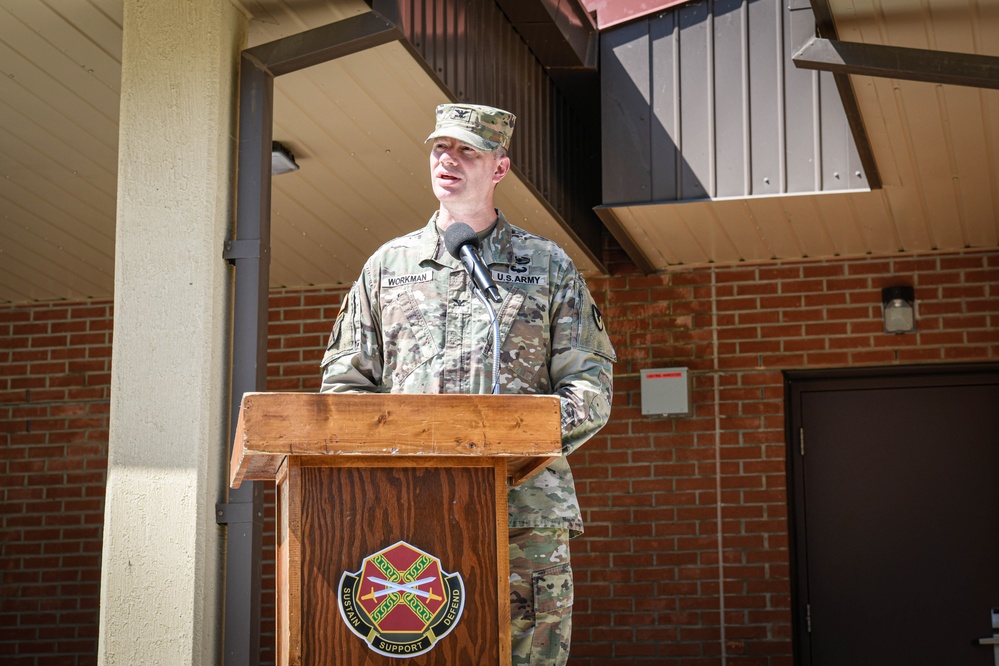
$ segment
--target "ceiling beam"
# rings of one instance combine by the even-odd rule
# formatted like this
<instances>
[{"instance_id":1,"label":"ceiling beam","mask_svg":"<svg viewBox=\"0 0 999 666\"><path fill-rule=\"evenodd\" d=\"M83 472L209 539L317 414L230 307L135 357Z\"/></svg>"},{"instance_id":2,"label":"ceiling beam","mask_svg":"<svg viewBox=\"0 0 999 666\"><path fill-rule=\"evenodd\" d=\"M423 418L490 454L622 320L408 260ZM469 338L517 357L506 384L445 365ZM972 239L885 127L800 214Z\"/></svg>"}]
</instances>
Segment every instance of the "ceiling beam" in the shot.
<instances>
[{"instance_id":1,"label":"ceiling beam","mask_svg":"<svg viewBox=\"0 0 999 666\"><path fill-rule=\"evenodd\" d=\"M871 189L880 189L882 185L880 174L866 130L852 82L847 74L833 72L833 78L838 91L864 172ZM814 35L829 39L837 39L837 34L828 0L791 0L790 6L792 21L802 13L795 10L811 7L814 24Z\"/></svg>"},{"instance_id":2,"label":"ceiling beam","mask_svg":"<svg viewBox=\"0 0 999 666\"><path fill-rule=\"evenodd\" d=\"M792 58L796 67L842 74L861 75L983 88L999 89L999 57L960 53L839 41L813 37Z\"/></svg>"},{"instance_id":3,"label":"ceiling beam","mask_svg":"<svg viewBox=\"0 0 999 666\"><path fill-rule=\"evenodd\" d=\"M405 37L397 26L375 12L369 12L247 49L242 53L254 60L272 76L278 76L303 69L372 48L389 42L401 40Z\"/></svg>"}]
</instances>

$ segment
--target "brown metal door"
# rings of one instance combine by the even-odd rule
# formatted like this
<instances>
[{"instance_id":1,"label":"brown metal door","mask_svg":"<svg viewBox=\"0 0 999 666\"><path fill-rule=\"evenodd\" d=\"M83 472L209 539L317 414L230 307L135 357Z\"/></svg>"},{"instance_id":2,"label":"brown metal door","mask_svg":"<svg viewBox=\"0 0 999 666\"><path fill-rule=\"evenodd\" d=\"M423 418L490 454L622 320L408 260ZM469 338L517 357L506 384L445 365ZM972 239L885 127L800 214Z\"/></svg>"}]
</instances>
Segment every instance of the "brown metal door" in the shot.
<instances>
[{"instance_id":1,"label":"brown metal door","mask_svg":"<svg viewBox=\"0 0 999 666\"><path fill-rule=\"evenodd\" d=\"M990 609L999 607L999 368L893 370L884 374L826 376L788 375L789 453L797 663L816 666L905 665L993 665L993 647L978 645L978 639L992 636Z\"/></svg>"}]
</instances>

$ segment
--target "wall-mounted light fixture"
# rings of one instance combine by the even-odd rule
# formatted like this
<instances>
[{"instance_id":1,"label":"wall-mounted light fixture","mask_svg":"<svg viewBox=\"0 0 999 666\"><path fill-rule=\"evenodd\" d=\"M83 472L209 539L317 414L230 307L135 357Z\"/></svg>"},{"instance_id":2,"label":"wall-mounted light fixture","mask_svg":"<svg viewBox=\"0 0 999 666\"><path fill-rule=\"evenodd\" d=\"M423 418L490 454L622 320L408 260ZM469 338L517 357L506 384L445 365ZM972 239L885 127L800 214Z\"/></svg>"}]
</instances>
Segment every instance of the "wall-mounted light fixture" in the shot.
<instances>
[{"instance_id":1,"label":"wall-mounted light fixture","mask_svg":"<svg viewBox=\"0 0 999 666\"><path fill-rule=\"evenodd\" d=\"M915 331L914 300L914 289L910 286L893 286L882 289L882 297L884 332L891 334L901 334Z\"/></svg>"},{"instance_id":2,"label":"wall-mounted light fixture","mask_svg":"<svg viewBox=\"0 0 999 666\"><path fill-rule=\"evenodd\" d=\"M290 150L275 140L272 144L272 167L271 172L273 176L289 173L298 170L299 168Z\"/></svg>"}]
</instances>

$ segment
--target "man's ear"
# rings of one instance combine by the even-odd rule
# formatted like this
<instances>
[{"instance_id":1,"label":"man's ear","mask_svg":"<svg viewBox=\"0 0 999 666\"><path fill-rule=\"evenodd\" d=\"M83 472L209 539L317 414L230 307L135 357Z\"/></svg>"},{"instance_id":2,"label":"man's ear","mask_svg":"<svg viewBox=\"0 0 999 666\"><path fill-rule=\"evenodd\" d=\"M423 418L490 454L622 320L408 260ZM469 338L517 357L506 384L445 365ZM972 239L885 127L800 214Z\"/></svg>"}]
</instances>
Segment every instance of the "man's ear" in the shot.
<instances>
[{"instance_id":1,"label":"man's ear","mask_svg":"<svg viewBox=\"0 0 999 666\"><path fill-rule=\"evenodd\" d=\"M505 177L509 170L512 162L508 156L503 156L497 160L495 169L492 180L496 185Z\"/></svg>"}]
</instances>

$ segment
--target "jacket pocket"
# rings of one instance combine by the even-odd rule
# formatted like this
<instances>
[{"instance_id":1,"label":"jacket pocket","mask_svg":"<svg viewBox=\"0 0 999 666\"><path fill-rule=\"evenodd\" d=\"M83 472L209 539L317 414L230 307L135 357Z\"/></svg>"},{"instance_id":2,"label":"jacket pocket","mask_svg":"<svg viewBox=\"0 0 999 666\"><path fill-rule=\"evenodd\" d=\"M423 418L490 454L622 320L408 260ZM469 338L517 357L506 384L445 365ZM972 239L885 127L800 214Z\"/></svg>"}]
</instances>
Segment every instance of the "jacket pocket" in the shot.
<instances>
[{"instance_id":1,"label":"jacket pocket","mask_svg":"<svg viewBox=\"0 0 999 666\"><path fill-rule=\"evenodd\" d=\"M573 602L573 586L571 564L567 563L537 571L532 574L532 579L535 595L535 612L537 616L553 613L560 613L571 609Z\"/></svg>"},{"instance_id":2,"label":"jacket pocket","mask_svg":"<svg viewBox=\"0 0 999 666\"><path fill-rule=\"evenodd\" d=\"M573 591L571 565L568 563L535 572L532 576L535 598L535 622L530 661L531 666L564 666L568 657L568 648L571 638Z\"/></svg>"},{"instance_id":3,"label":"jacket pocket","mask_svg":"<svg viewBox=\"0 0 999 666\"><path fill-rule=\"evenodd\" d=\"M539 298L534 294L528 294L521 288L513 288L500 312L501 358L501 369L513 375L504 385L512 392L533 393L546 393L550 391L549 364L549 316L546 298Z\"/></svg>"},{"instance_id":4,"label":"jacket pocket","mask_svg":"<svg viewBox=\"0 0 999 666\"><path fill-rule=\"evenodd\" d=\"M381 294L383 339L393 343L384 345L384 374L391 377L394 386L402 386L407 378L420 366L439 352L431 330L410 288L407 287L390 291L383 290Z\"/></svg>"}]
</instances>

